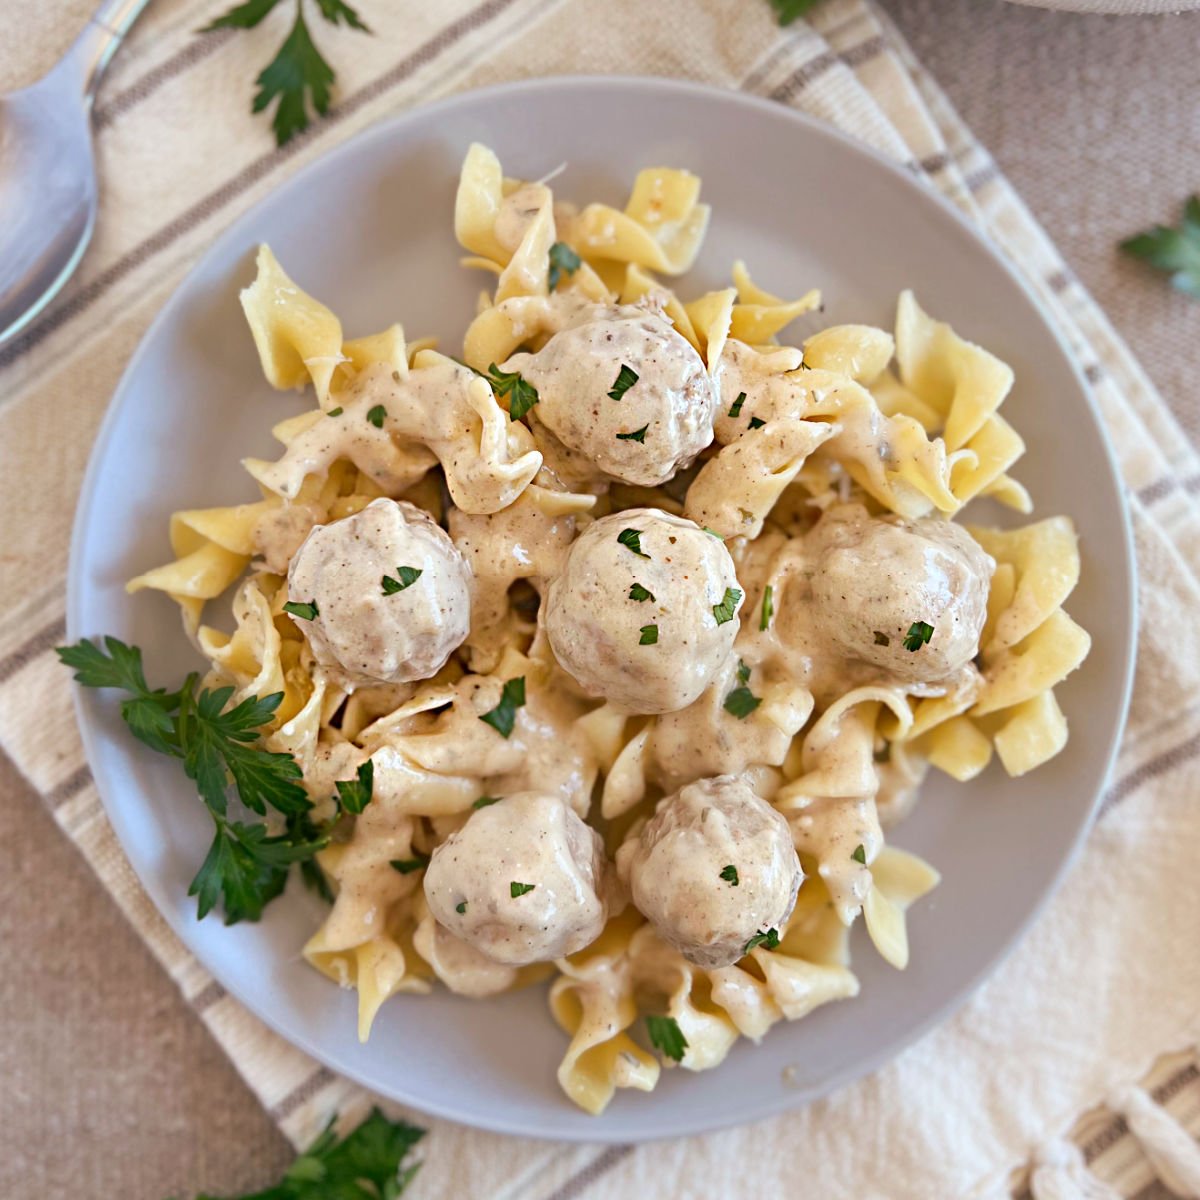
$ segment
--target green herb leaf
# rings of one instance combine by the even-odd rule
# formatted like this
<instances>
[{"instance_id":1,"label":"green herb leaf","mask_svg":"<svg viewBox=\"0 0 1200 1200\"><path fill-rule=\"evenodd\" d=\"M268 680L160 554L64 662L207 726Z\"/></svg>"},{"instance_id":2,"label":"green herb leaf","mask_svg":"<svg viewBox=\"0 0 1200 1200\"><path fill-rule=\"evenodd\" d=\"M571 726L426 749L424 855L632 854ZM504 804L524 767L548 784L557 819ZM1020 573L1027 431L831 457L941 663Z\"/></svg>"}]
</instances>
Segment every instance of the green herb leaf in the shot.
<instances>
[{"instance_id":1,"label":"green herb leaf","mask_svg":"<svg viewBox=\"0 0 1200 1200\"><path fill-rule=\"evenodd\" d=\"M709 526L702 526L702 531L722 542L725 540L724 536Z\"/></svg>"},{"instance_id":2,"label":"green herb leaf","mask_svg":"<svg viewBox=\"0 0 1200 1200\"><path fill-rule=\"evenodd\" d=\"M629 593L629 598L635 602L655 601L655 596L641 584L635 582L631 587Z\"/></svg>"},{"instance_id":3,"label":"green herb leaf","mask_svg":"<svg viewBox=\"0 0 1200 1200\"><path fill-rule=\"evenodd\" d=\"M373 761L369 758L357 767L355 780L340 780L335 783L340 804L344 811L357 815L362 813L373 797Z\"/></svg>"},{"instance_id":4,"label":"green herb leaf","mask_svg":"<svg viewBox=\"0 0 1200 1200\"><path fill-rule=\"evenodd\" d=\"M790 24L813 9L820 0L768 0L777 15L778 22L782 27Z\"/></svg>"},{"instance_id":5,"label":"green herb leaf","mask_svg":"<svg viewBox=\"0 0 1200 1200\"><path fill-rule=\"evenodd\" d=\"M326 415L330 417L336 417L342 415L344 411L343 406L338 406L333 409L329 410Z\"/></svg>"},{"instance_id":6,"label":"green herb leaf","mask_svg":"<svg viewBox=\"0 0 1200 1200\"><path fill-rule=\"evenodd\" d=\"M727 587L722 600L720 604L713 606L713 612L718 626L733 620L736 615L737 608L742 598L743 594L739 589Z\"/></svg>"},{"instance_id":7,"label":"green herb leaf","mask_svg":"<svg viewBox=\"0 0 1200 1200\"><path fill-rule=\"evenodd\" d=\"M890 637L886 634L878 630L874 632L874 644L877 645L886 647L890 645Z\"/></svg>"},{"instance_id":8,"label":"green herb leaf","mask_svg":"<svg viewBox=\"0 0 1200 1200\"><path fill-rule=\"evenodd\" d=\"M729 418L737 418L740 414L743 406L747 398L747 392L741 391L728 411Z\"/></svg>"},{"instance_id":9,"label":"green herb leaf","mask_svg":"<svg viewBox=\"0 0 1200 1200\"><path fill-rule=\"evenodd\" d=\"M736 866L731 863L722 869L718 876L723 880L733 886L739 886L739 874Z\"/></svg>"},{"instance_id":10,"label":"green herb leaf","mask_svg":"<svg viewBox=\"0 0 1200 1200\"><path fill-rule=\"evenodd\" d=\"M315 600L311 602L286 602L283 606L283 610L294 617L312 622L320 614Z\"/></svg>"},{"instance_id":11,"label":"green herb leaf","mask_svg":"<svg viewBox=\"0 0 1200 1200\"><path fill-rule=\"evenodd\" d=\"M776 949L780 942L777 929L773 927L765 931L757 933L749 939L744 948L743 954L748 954L759 945L769 951Z\"/></svg>"},{"instance_id":12,"label":"green herb leaf","mask_svg":"<svg viewBox=\"0 0 1200 1200\"><path fill-rule=\"evenodd\" d=\"M411 858L402 860L389 860L392 867L401 874L406 875L424 869L430 861L428 856L418 854Z\"/></svg>"},{"instance_id":13,"label":"green herb leaf","mask_svg":"<svg viewBox=\"0 0 1200 1200\"><path fill-rule=\"evenodd\" d=\"M537 885L513 881L510 884L510 897L517 898L535 889Z\"/></svg>"},{"instance_id":14,"label":"green herb leaf","mask_svg":"<svg viewBox=\"0 0 1200 1200\"><path fill-rule=\"evenodd\" d=\"M929 642L934 631L933 626L923 621L913 622L903 641L903 647L911 652L916 652L923 645Z\"/></svg>"},{"instance_id":15,"label":"green herb leaf","mask_svg":"<svg viewBox=\"0 0 1200 1200\"><path fill-rule=\"evenodd\" d=\"M569 276L581 267L582 259L567 243L559 241L554 243L549 250L549 260L548 285L549 291L555 291L563 273Z\"/></svg>"},{"instance_id":16,"label":"green herb leaf","mask_svg":"<svg viewBox=\"0 0 1200 1200\"><path fill-rule=\"evenodd\" d=\"M366 416L369 423L373 425L376 429L382 429L387 415L386 406L379 404L372 407L368 412Z\"/></svg>"},{"instance_id":17,"label":"green herb leaf","mask_svg":"<svg viewBox=\"0 0 1200 1200\"><path fill-rule=\"evenodd\" d=\"M747 686L741 685L728 693L723 703L724 709L740 720L744 719L752 713L761 703L761 699L753 694Z\"/></svg>"},{"instance_id":18,"label":"green herb leaf","mask_svg":"<svg viewBox=\"0 0 1200 1200\"><path fill-rule=\"evenodd\" d=\"M751 673L751 669L743 660L739 659L736 671L736 676L739 682L744 684L748 683Z\"/></svg>"},{"instance_id":19,"label":"green herb leaf","mask_svg":"<svg viewBox=\"0 0 1200 1200\"><path fill-rule=\"evenodd\" d=\"M347 26L367 33L371 32L353 8L342 0L316 0L322 16L328 21L335 25L344 22Z\"/></svg>"},{"instance_id":20,"label":"green herb leaf","mask_svg":"<svg viewBox=\"0 0 1200 1200\"><path fill-rule=\"evenodd\" d=\"M607 393L608 397L616 401L620 401L624 395L639 379L639 375L628 365L623 364L611 388Z\"/></svg>"},{"instance_id":21,"label":"green herb leaf","mask_svg":"<svg viewBox=\"0 0 1200 1200\"><path fill-rule=\"evenodd\" d=\"M643 426L638 430L626 433L618 433L616 436L617 440L629 440L644 444L646 433L648 429L648 424Z\"/></svg>"},{"instance_id":22,"label":"green herb leaf","mask_svg":"<svg viewBox=\"0 0 1200 1200\"><path fill-rule=\"evenodd\" d=\"M525 688L525 676L507 680L503 687L500 702L486 713L480 715L480 719L494 728L506 739L510 736L514 727L517 709L525 705L526 701Z\"/></svg>"},{"instance_id":23,"label":"green herb leaf","mask_svg":"<svg viewBox=\"0 0 1200 1200\"><path fill-rule=\"evenodd\" d=\"M765 586L762 600L759 629L763 631L767 630L774 615L773 592L773 587L769 584Z\"/></svg>"},{"instance_id":24,"label":"green herb leaf","mask_svg":"<svg viewBox=\"0 0 1200 1200\"><path fill-rule=\"evenodd\" d=\"M397 577L383 576L381 582L383 595L388 596L401 592L411 586L423 573L422 569L402 565L397 568Z\"/></svg>"},{"instance_id":25,"label":"green herb leaf","mask_svg":"<svg viewBox=\"0 0 1200 1200\"><path fill-rule=\"evenodd\" d=\"M618 542L630 550L635 554L641 557L649 559L651 557L642 551L640 541L640 531L632 528L626 528L618 536Z\"/></svg>"},{"instance_id":26,"label":"green herb leaf","mask_svg":"<svg viewBox=\"0 0 1200 1200\"><path fill-rule=\"evenodd\" d=\"M753 416L749 419L748 428L752 430L763 427L766 423L765 421L757 417Z\"/></svg>"},{"instance_id":27,"label":"green herb leaf","mask_svg":"<svg viewBox=\"0 0 1200 1200\"><path fill-rule=\"evenodd\" d=\"M247 2L237 5L202 28L199 32L208 32L222 28L235 28L246 29L255 27L275 8L280 0L247 0Z\"/></svg>"},{"instance_id":28,"label":"green herb leaf","mask_svg":"<svg viewBox=\"0 0 1200 1200\"><path fill-rule=\"evenodd\" d=\"M510 419L514 421L521 419L539 400L537 389L523 378L519 372L502 372L495 363L490 363L488 370L488 378L497 397L508 397Z\"/></svg>"},{"instance_id":29,"label":"green herb leaf","mask_svg":"<svg viewBox=\"0 0 1200 1200\"><path fill-rule=\"evenodd\" d=\"M456 907L455 911L459 914L465 914L467 907L467 902L462 900Z\"/></svg>"},{"instance_id":30,"label":"green herb leaf","mask_svg":"<svg viewBox=\"0 0 1200 1200\"><path fill-rule=\"evenodd\" d=\"M479 809L487 807L499 802L500 797L482 796L473 802L472 809Z\"/></svg>"},{"instance_id":31,"label":"green herb leaf","mask_svg":"<svg viewBox=\"0 0 1200 1200\"><path fill-rule=\"evenodd\" d=\"M859 844L855 849L851 856L852 860L866 866L866 854L863 844Z\"/></svg>"},{"instance_id":32,"label":"green herb leaf","mask_svg":"<svg viewBox=\"0 0 1200 1200\"><path fill-rule=\"evenodd\" d=\"M650 1014L645 1017L647 1031L652 1045L666 1057L676 1062L681 1062L688 1047L688 1043L674 1017Z\"/></svg>"},{"instance_id":33,"label":"green herb leaf","mask_svg":"<svg viewBox=\"0 0 1200 1200\"><path fill-rule=\"evenodd\" d=\"M658 643L658 634L659 632L657 624L650 624L640 627L640 634L639 645L654 645Z\"/></svg>"},{"instance_id":34,"label":"green herb leaf","mask_svg":"<svg viewBox=\"0 0 1200 1200\"><path fill-rule=\"evenodd\" d=\"M1178 290L1195 298L1200 298L1200 194L1191 196L1185 205L1182 221L1178 228L1158 225L1120 243L1120 248L1128 254L1142 259L1157 269L1171 272L1170 283Z\"/></svg>"},{"instance_id":35,"label":"green herb leaf","mask_svg":"<svg viewBox=\"0 0 1200 1200\"><path fill-rule=\"evenodd\" d=\"M284 145L294 136L307 128L310 122L309 105L321 116L327 114L335 73L312 40L302 9L298 6L292 29L273 59L255 80L258 90L252 102L252 112L260 113L278 98L272 121L278 146Z\"/></svg>"}]
</instances>

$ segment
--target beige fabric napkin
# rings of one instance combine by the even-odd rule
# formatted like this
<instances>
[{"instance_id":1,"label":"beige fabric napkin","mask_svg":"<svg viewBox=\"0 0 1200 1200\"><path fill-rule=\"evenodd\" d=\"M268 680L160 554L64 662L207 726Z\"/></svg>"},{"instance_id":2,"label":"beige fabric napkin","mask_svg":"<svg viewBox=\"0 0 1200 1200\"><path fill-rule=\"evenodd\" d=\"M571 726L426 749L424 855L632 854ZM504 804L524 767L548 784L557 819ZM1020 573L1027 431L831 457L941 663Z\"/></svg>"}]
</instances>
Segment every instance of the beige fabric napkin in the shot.
<instances>
[{"instance_id":1,"label":"beige fabric napkin","mask_svg":"<svg viewBox=\"0 0 1200 1200\"><path fill-rule=\"evenodd\" d=\"M282 30L275 16L259 34L194 36L194 29L225 6L218 1L159 0L130 39L97 108L104 207L94 246L64 299L0 354L0 510L7 514L0 586L8 602L0 627L0 743L45 797L46 803L289 1137L304 1144L335 1109L353 1121L371 1099L274 1036L210 978L169 931L135 881L103 814L75 732L67 678L50 651L63 638L62 593L70 520L92 434L132 349L171 290L220 229L295 169L378 118L454 90L532 74L615 71L682 76L750 91L815 114L905 164L977 220L1020 266L1079 357L1115 442L1132 499L1141 583L1140 667L1128 734L1098 823L1065 886L1016 952L956 1017L877 1074L803 1111L726 1133L642 1147L561 1146L489 1135L431 1119L420 1195L545 1200L573 1197L785 1195L898 1200L1008 1195L1027 1186L1021 1170L1037 1159L1030 1185L1037 1200L1085 1196L1082 1159L1126 1196L1141 1195L1156 1176L1184 1195L1200 1195L1200 1153L1182 1127L1200 1128L1200 1068L1191 1052L1200 1037L1200 809L1200 580L1200 462L1135 361L878 8L863 0L828 0L807 24L778 29L765 3L736 0L449 0L379 4L371 13L378 35L326 38L343 87L332 117L281 152L246 114L247 84Z\"/></svg>"}]
</instances>

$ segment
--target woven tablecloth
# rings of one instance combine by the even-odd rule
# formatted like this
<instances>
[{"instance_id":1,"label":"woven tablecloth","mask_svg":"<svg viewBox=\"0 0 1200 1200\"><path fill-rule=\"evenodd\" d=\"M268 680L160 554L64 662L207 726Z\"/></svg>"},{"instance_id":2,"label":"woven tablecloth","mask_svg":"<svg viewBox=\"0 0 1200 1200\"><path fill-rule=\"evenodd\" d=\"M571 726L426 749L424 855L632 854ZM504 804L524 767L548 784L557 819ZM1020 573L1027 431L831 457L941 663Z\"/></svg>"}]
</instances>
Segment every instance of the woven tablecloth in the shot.
<instances>
[{"instance_id":1,"label":"woven tablecloth","mask_svg":"<svg viewBox=\"0 0 1200 1200\"><path fill-rule=\"evenodd\" d=\"M1037 1200L1095 1196L1200 1196L1200 1151L1185 1128L1200 1129L1200 717L1200 461L1122 342L879 9L866 0L827 0L811 18L781 30L757 0L398 0L369 9L376 36L324 36L342 86L331 116L280 151L246 112L246 83L285 31L283 9L254 34L194 34L224 4L158 0L124 50L96 113L104 206L94 245L63 299L0 353L0 510L7 514L0 568L0 741L288 1136L303 1145L335 1110L352 1123L372 1099L281 1041L224 992L173 936L137 884L103 814L75 729L67 675L51 655L63 636L63 586L71 516L93 433L133 348L182 275L222 228L296 169L379 118L456 90L530 75L614 71L687 77L768 97L820 117L902 163L977 221L1021 268L1075 351L1116 446L1132 506L1140 576L1139 670L1128 732L1097 823L1073 874L1020 947L958 1015L875 1075L801 1111L716 1135L636 1147L567 1146L501 1137L411 1115L430 1128L419 1195L537 1200L640 1196L793 1196L818 1200L931 1200L1018 1195L1030 1189Z\"/></svg>"}]
</instances>

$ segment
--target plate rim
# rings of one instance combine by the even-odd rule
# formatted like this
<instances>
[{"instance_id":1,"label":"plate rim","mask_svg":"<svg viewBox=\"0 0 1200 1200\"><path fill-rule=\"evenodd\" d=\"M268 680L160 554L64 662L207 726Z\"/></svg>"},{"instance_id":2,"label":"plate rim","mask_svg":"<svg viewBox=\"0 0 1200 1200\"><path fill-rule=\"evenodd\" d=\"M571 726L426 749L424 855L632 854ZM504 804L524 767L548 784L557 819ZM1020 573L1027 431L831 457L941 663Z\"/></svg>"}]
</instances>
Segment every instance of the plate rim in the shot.
<instances>
[{"instance_id":1,"label":"plate rim","mask_svg":"<svg viewBox=\"0 0 1200 1200\"><path fill-rule=\"evenodd\" d=\"M500 1134L566 1143L627 1144L702 1134L750 1123L805 1106L887 1066L921 1038L950 1019L1003 964L1055 896L1078 859L1110 783L1126 727L1134 679L1138 609L1138 576L1128 491L1099 406L1065 335L1028 279L989 236L907 166L827 122L785 104L734 89L685 80L652 76L567 74L504 82L459 92L375 121L280 181L215 236L185 274L140 339L113 392L90 453L74 516L67 570L66 639L71 644L85 635L84 536L92 517L100 472L126 395L158 333L184 303L189 284L211 258L242 238L262 207L285 191L300 190L309 176L413 121L479 103L495 95L532 95L564 89L622 90L633 88L715 102L798 124L814 135L835 142L893 176L903 188L956 224L1022 292L1059 348L1096 426L1119 506L1129 618L1113 732L1100 783L1057 868L1025 918L974 973L887 1048L823 1078L817 1085L753 1102L733 1113L713 1113L704 1119L673 1125L660 1119L653 1130L630 1135L606 1130L601 1119L583 1139L562 1129L543 1130L523 1120L505 1120L503 1115L466 1118L452 1107L416 1096L402 1082L386 1092L306 1037L284 1028L267 1007L224 978L209 953L194 946L177 908L154 879L148 877L125 855L138 881L169 928L212 978L275 1034L336 1074L369 1091L432 1116ZM104 779L95 767L105 735L88 707L86 690L72 681L73 706L87 762L114 835L126 855L120 781Z\"/></svg>"}]
</instances>

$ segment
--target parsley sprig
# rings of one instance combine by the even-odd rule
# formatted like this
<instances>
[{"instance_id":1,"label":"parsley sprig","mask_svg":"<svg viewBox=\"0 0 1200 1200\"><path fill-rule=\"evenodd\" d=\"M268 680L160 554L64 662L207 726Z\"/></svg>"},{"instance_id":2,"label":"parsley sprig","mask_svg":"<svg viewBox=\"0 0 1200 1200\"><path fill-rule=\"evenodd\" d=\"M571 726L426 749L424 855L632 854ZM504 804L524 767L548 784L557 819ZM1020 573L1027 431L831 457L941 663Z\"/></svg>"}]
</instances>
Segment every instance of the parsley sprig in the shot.
<instances>
[{"instance_id":1,"label":"parsley sprig","mask_svg":"<svg viewBox=\"0 0 1200 1200\"><path fill-rule=\"evenodd\" d=\"M539 402L539 396L535 386L527 382L519 372L504 372L494 363L490 363L486 377L492 385L493 391L497 397L508 397L510 419L514 421L521 419L535 405Z\"/></svg>"},{"instance_id":2,"label":"parsley sprig","mask_svg":"<svg viewBox=\"0 0 1200 1200\"><path fill-rule=\"evenodd\" d=\"M905 649L911 652L915 652L930 641L935 628L929 623L922 621L912 623L902 643Z\"/></svg>"},{"instance_id":3,"label":"parsley sprig","mask_svg":"<svg viewBox=\"0 0 1200 1200\"><path fill-rule=\"evenodd\" d=\"M309 106L322 116L326 115L336 74L315 44L305 18L303 0L295 0L295 19L287 36L272 60L256 78L257 92L252 103L252 112L258 114L278 100L272 119L277 145L282 146L310 125ZM212 21L200 31L209 32L221 29L249 29L257 27L283 0L245 0ZM353 7L343 0L316 0L317 11L324 19L334 25L344 23L347 27L366 33L371 32Z\"/></svg>"},{"instance_id":4,"label":"parsley sprig","mask_svg":"<svg viewBox=\"0 0 1200 1200\"><path fill-rule=\"evenodd\" d=\"M485 713L479 715L479 719L490 725L506 739L511 736L515 725L517 710L526 704L525 677L521 676L506 681L503 686L500 700L494 708Z\"/></svg>"},{"instance_id":5,"label":"parsley sprig","mask_svg":"<svg viewBox=\"0 0 1200 1200\"><path fill-rule=\"evenodd\" d=\"M645 1017L647 1031L652 1045L666 1057L680 1063L689 1044L674 1017L651 1014Z\"/></svg>"},{"instance_id":6,"label":"parsley sprig","mask_svg":"<svg viewBox=\"0 0 1200 1200\"><path fill-rule=\"evenodd\" d=\"M564 273L569 276L573 275L582 264L581 258L567 243L559 241L554 243L549 249L548 288L550 292L554 292Z\"/></svg>"},{"instance_id":7,"label":"parsley sprig","mask_svg":"<svg viewBox=\"0 0 1200 1200\"><path fill-rule=\"evenodd\" d=\"M330 841L327 833L307 819L311 806L301 782L301 769L290 754L267 751L259 745L261 728L270 722L283 698L283 693L248 698L228 709L234 688L197 689L198 675L190 673L179 690L151 689L145 680L140 649L106 636L103 648L88 640L56 649L62 663L75 669L75 680L84 687L118 689L130 694L121 704L121 715L133 735L154 751L180 760L187 776L195 783L213 821L215 833L208 853L187 894L196 896L200 919L221 902L227 924L259 919L266 904L282 892L291 863L308 861ZM263 817L270 809L286 818L283 833L272 833L265 823L248 823L231 818L228 803L231 784L244 807Z\"/></svg>"},{"instance_id":8,"label":"parsley sprig","mask_svg":"<svg viewBox=\"0 0 1200 1200\"><path fill-rule=\"evenodd\" d=\"M789 25L798 18L808 14L821 0L768 0L775 11L779 25L784 26Z\"/></svg>"},{"instance_id":9,"label":"parsley sprig","mask_svg":"<svg viewBox=\"0 0 1200 1200\"><path fill-rule=\"evenodd\" d=\"M366 1120L341 1141L333 1129L334 1119L302 1155L298 1157L277 1185L235 1200L395 1200L402 1195L422 1165L419 1161L406 1166L405 1161L427 1131L402 1120L391 1121L377 1108L373 1108ZM222 1200L209 1195L200 1195L196 1200Z\"/></svg>"},{"instance_id":10,"label":"parsley sprig","mask_svg":"<svg viewBox=\"0 0 1200 1200\"><path fill-rule=\"evenodd\" d=\"M1182 220L1178 228L1157 225L1120 243L1120 248L1128 254L1142 259L1154 267L1171 273L1170 280L1172 287L1200 300L1200 193L1190 197L1185 205Z\"/></svg>"}]
</instances>

